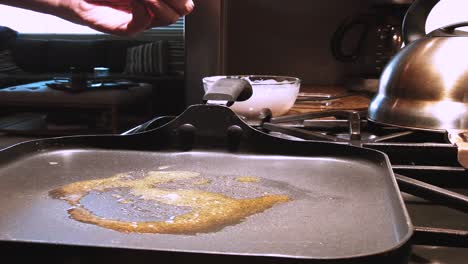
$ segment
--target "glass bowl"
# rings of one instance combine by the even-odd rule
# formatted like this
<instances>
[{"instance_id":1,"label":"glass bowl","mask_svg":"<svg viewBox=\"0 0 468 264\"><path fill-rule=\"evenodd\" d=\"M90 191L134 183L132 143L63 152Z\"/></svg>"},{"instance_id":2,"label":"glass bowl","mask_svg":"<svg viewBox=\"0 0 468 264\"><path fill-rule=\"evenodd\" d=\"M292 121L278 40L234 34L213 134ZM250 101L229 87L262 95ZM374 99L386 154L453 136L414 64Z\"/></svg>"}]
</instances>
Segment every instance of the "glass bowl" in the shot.
<instances>
[{"instance_id":1,"label":"glass bowl","mask_svg":"<svg viewBox=\"0 0 468 264\"><path fill-rule=\"evenodd\" d=\"M299 92L300 84L300 79L295 77L266 75L230 75L228 76L212 76L203 78L203 84L205 92L218 80L224 78L237 78L247 80L252 85L253 93L251 97L248 100L240 102L235 102L230 108L237 114L249 119L256 119L264 108L270 109L274 117L286 114L291 109L295 102Z\"/></svg>"}]
</instances>

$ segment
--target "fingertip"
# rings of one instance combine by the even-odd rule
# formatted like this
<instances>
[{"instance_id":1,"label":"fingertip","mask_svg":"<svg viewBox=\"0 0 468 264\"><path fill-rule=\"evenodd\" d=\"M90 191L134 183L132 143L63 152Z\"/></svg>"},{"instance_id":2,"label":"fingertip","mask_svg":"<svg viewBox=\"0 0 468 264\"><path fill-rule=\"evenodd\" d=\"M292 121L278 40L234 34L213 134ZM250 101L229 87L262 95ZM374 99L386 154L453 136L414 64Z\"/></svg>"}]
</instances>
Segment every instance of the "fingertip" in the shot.
<instances>
[{"instance_id":1,"label":"fingertip","mask_svg":"<svg viewBox=\"0 0 468 264\"><path fill-rule=\"evenodd\" d=\"M186 15L192 12L193 11L195 6L193 1L192 0L188 0L186 4L185 5L185 14L183 15Z\"/></svg>"}]
</instances>

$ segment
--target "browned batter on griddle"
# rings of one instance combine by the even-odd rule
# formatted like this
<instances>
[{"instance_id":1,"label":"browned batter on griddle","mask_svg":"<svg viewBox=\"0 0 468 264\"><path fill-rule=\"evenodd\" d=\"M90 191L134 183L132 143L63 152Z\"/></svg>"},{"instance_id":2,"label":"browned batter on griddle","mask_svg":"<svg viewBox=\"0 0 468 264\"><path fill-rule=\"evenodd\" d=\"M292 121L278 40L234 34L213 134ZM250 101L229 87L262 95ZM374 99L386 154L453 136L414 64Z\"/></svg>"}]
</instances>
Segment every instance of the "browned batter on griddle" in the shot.
<instances>
[{"instance_id":1,"label":"browned batter on griddle","mask_svg":"<svg viewBox=\"0 0 468 264\"><path fill-rule=\"evenodd\" d=\"M255 198L245 199L235 199L222 194L197 190L184 189L168 190L157 188L158 184L168 183L176 181L190 179L198 177L199 173L183 171L150 171L143 179L130 179L127 174L118 174L109 178L77 182L53 190L49 193L53 198L67 201L73 208L68 210L71 218L81 222L88 223L122 232L181 234L190 234L216 231L226 226L239 223L245 218L251 215L262 212L278 203L290 201L289 197L285 195L267 195ZM92 191L103 192L113 188L128 188L131 194L144 200L176 206L185 206L193 209L188 213L172 217L167 221L129 222L112 219L108 219L98 216L81 205L80 200ZM210 184L205 180L202 184Z\"/></svg>"}]
</instances>

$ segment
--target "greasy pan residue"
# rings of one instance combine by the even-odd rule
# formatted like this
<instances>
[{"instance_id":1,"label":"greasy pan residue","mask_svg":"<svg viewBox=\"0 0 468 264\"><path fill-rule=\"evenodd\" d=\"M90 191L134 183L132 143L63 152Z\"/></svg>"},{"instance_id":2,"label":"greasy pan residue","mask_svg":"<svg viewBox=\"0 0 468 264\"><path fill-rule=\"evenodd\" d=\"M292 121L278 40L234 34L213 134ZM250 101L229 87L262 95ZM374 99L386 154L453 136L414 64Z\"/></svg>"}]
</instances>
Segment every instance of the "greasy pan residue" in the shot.
<instances>
[{"instance_id":1,"label":"greasy pan residue","mask_svg":"<svg viewBox=\"0 0 468 264\"><path fill-rule=\"evenodd\" d=\"M109 178L75 182L50 191L50 197L66 201L73 207L67 211L71 218L79 221L122 232L181 234L192 234L217 231L227 226L239 223L247 217L264 211L272 207L276 204L289 201L289 196L280 194L266 194L258 197L242 199L230 197L224 194L194 189L172 189L158 188L158 185L193 179L192 186L207 185L212 181L200 177L199 173L184 171L150 171L143 178L135 179L128 174L122 173ZM136 200L150 201L155 203L178 207L185 207L190 208L190 212L172 216L167 221L125 221L118 219L111 219L99 216L81 204L80 201L91 192L103 193L116 188L125 188ZM253 184L261 180L253 177L240 177L239 181ZM120 203L132 203L131 199ZM121 197L113 195L116 199Z\"/></svg>"}]
</instances>

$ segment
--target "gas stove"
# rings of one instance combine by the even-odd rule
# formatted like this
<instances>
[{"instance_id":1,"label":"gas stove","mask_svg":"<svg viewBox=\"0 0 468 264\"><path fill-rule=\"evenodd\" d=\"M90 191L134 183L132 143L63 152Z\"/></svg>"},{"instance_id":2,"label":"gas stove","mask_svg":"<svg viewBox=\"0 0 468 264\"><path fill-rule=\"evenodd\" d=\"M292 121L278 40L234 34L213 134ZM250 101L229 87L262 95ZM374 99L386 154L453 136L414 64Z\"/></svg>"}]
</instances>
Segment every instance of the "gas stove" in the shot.
<instances>
[{"instance_id":1,"label":"gas stove","mask_svg":"<svg viewBox=\"0 0 468 264\"><path fill-rule=\"evenodd\" d=\"M311 113L291 115L273 118L265 113L261 122L254 122L249 124L257 129L274 136L292 140L303 140L324 141L373 149L386 153L390 160L407 208L415 228L413 252L409 263L465 263L468 258L468 194L468 170L461 166L457 159L457 147L448 141L446 133L414 130L381 125L368 121L366 110L330 110ZM152 129L171 121L174 117L165 116L156 118L125 133L127 134Z\"/></svg>"},{"instance_id":2,"label":"gas stove","mask_svg":"<svg viewBox=\"0 0 468 264\"><path fill-rule=\"evenodd\" d=\"M415 130L381 125L366 120L366 110L361 111L353 110L331 110L318 112L264 119L258 128L272 135L292 140L312 140L333 142L339 144L345 144L378 150L386 153L390 160L406 205L416 229L415 238L416 244L422 244L413 247L413 253L409 263L465 263L468 259L468 197L468 171L458 163L457 147L450 143L446 133L439 132ZM425 230L427 233L418 233Z\"/></svg>"}]
</instances>

